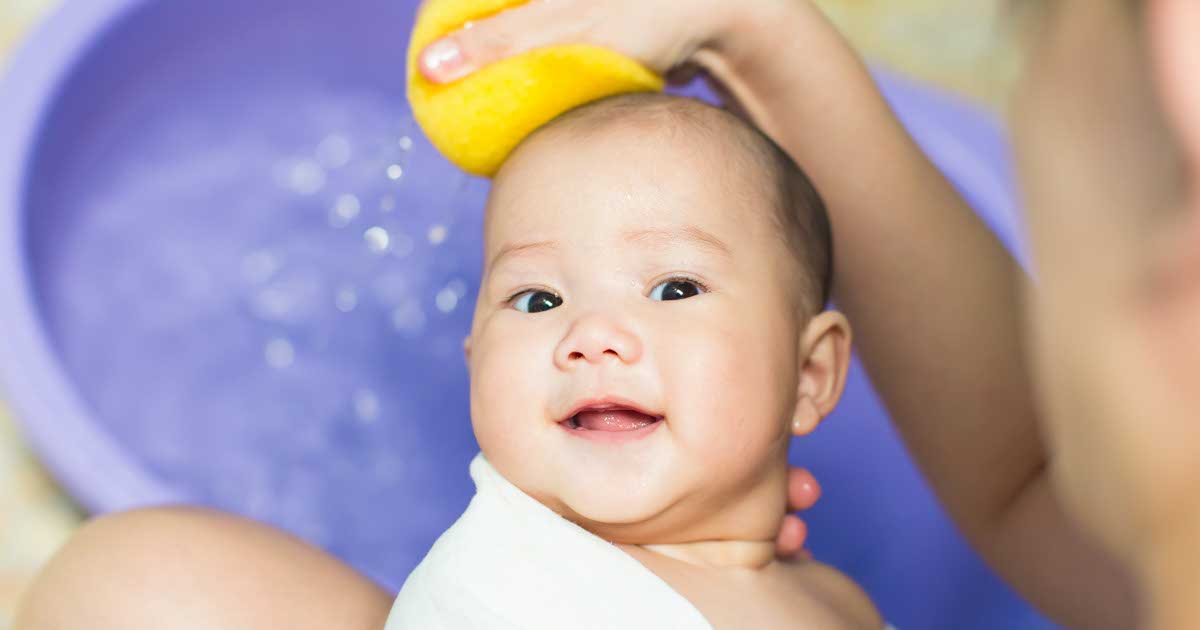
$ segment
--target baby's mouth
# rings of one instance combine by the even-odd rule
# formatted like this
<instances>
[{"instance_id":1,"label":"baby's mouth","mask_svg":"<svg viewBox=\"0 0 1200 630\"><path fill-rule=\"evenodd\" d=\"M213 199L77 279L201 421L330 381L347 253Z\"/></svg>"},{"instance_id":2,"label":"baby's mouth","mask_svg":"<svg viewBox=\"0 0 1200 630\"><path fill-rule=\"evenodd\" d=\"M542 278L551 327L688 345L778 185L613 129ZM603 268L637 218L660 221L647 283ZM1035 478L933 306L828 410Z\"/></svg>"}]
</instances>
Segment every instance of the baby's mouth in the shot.
<instances>
[{"instance_id":1,"label":"baby's mouth","mask_svg":"<svg viewBox=\"0 0 1200 630\"><path fill-rule=\"evenodd\" d=\"M608 408L604 409L586 409L578 412L560 423L569 429L581 431L595 431L612 432L633 431L646 427L662 420L662 416L653 416L629 408Z\"/></svg>"}]
</instances>

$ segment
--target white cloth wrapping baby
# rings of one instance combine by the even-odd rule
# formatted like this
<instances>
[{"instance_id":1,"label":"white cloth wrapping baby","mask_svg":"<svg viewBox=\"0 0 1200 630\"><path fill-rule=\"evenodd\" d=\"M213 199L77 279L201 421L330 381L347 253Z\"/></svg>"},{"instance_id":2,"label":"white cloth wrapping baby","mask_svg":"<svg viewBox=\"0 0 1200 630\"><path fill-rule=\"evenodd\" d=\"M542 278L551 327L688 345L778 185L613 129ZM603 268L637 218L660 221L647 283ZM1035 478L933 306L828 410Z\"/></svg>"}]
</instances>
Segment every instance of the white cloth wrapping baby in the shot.
<instances>
[{"instance_id":1,"label":"white cloth wrapping baby","mask_svg":"<svg viewBox=\"0 0 1200 630\"><path fill-rule=\"evenodd\" d=\"M480 453L469 466L477 491L465 512L435 543L428 554L407 579L393 605L384 630L594 630L679 629L713 630L698 609L652 572L617 547L556 514L504 479Z\"/></svg>"}]
</instances>

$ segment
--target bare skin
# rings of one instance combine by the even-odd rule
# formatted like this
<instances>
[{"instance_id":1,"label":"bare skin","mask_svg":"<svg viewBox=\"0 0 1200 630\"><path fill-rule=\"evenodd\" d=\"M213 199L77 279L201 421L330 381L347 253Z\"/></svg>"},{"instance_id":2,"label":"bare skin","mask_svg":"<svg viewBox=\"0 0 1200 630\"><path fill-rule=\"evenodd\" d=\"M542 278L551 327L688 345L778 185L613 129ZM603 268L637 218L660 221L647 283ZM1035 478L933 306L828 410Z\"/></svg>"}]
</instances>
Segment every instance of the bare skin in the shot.
<instances>
[{"instance_id":1,"label":"bare skin","mask_svg":"<svg viewBox=\"0 0 1200 630\"><path fill-rule=\"evenodd\" d=\"M392 595L328 554L274 528L223 513L196 508L168 507L132 511L89 520L49 562L25 595L15 617L16 630L65 630L85 627L94 630L147 630L156 629L189 630L282 628L324 630L331 628L374 630L382 627L390 608Z\"/></svg>"},{"instance_id":2,"label":"bare skin","mask_svg":"<svg viewBox=\"0 0 1200 630\"><path fill-rule=\"evenodd\" d=\"M877 630L883 627L883 621L868 601L865 593L843 574L828 566L815 562L786 562L772 561L774 550L769 543L732 550L726 545L709 549L680 549L680 544L667 549L654 546L619 545L622 549L647 567L695 605L717 630L748 628L780 629L795 628L802 620L804 627L816 630Z\"/></svg>"},{"instance_id":3,"label":"bare skin","mask_svg":"<svg viewBox=\"0 0 1200 630\"><path fill-rule=\"evenodd\" d=\"M1092 535L1133 570L1145 601L1144 628L1188 628L1200 625L1200 602L1195 598L1200 552L1200 435L1196 422L1200 407L1195 380L1200 371L1200 204L1195 191L1200 178L1200 94L1194 78L1200 48L1193 34L1200 23L1200 4L1183 0L1096 3L1068 0L1049 6L1032 43L1038 63L1025 85L1014 125L1028 198L1033 249L1042 273L1028 312L1047 436L1056 449L1051 479L1071 511Z\"/></svg>"}]
</instances>

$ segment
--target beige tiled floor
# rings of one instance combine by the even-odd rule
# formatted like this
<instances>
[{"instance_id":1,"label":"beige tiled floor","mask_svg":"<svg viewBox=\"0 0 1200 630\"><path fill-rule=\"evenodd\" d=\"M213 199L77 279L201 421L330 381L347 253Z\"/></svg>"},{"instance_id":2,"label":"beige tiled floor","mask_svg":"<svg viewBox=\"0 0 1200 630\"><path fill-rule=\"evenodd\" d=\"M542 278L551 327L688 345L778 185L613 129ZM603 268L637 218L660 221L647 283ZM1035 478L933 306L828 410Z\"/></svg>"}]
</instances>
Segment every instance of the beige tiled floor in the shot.
<instances>
[{"instance_id":1,"label":"beige tiled floor","mask_svg":"<svg viewBox=\"0 0 1200 630\"><path fill-rule=\"evenodd\" d=\"M1000 112L1020 63L1010 36L997 15L997 0L817 0L870 58L963 94ZM17 598L34 573L82 520L82 515L57 488L26 447L13 420L0 399L0 630L8 629ZM0 67L6 67L9 53L34 23L59 4L59 0L0 0Z\"/></svg>"}]
</instances>

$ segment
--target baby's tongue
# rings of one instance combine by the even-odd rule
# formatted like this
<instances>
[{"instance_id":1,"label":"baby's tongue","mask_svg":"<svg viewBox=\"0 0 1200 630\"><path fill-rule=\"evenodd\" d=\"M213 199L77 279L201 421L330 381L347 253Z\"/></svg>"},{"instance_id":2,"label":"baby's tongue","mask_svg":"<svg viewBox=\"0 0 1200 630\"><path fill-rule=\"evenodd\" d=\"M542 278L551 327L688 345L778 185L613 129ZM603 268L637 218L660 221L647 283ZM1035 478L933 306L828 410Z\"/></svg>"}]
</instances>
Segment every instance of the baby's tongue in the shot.
<instances>
[{"instance_id":1,"label":"baby's tongue","mask_svg":"<svg viewBox=\"0 0 1200 630\"><path fill-rule=\"evenodd\" d=\"M656 418L630 410L604 410L602 411L585 411L577 414L576 419L582 429L597 431L626 431L638 429L653 423Z\"/></svg>"}]
</instances>

